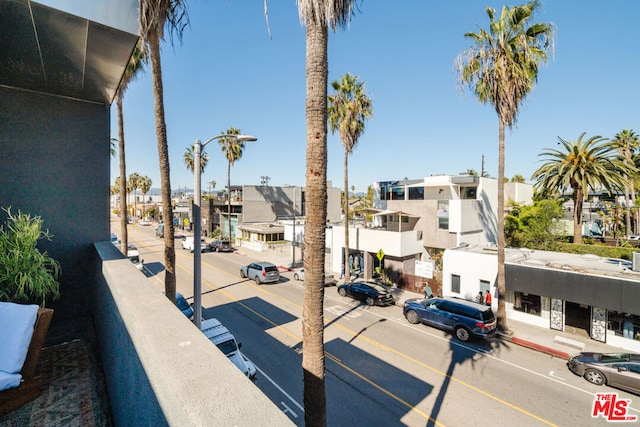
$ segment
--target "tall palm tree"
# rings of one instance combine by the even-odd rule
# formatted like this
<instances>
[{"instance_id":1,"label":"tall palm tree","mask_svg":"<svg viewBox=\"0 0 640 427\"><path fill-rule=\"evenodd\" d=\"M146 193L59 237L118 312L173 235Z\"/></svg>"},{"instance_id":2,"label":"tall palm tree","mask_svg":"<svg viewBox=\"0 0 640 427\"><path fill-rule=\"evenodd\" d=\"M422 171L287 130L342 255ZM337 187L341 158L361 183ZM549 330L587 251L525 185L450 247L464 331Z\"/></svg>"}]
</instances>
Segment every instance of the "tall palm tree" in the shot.
<instances>
[{"instance_id":1,"label":"tall palm tree","mask_svg":"<svg viewBox=\"0 0 640 427\"><path fill-rule=\"evenodd\" d=\"M519 106L536 83L540 64L547 61L547 52L552 49L555 29L551 23L536 23L527 28L530 20L539 6L539 0L534 0L524 5L503 8L500 17L496 20L496 12L492 7L485 8L490 21L488 30L480 29L478 33L466 33L465 36L473 41L476 45L460 53L456 59L456 67L459 71L461 85L468 85L482 103L493 104L499 119L499 148L497 188L498 196L497 215L498 228L497 232L498 272L496 283L498 292L498 309L497 314L498 328L503 331L508 330L506 317L505 300L506 295L504 262L505 258L504 248L505 244L504 221L504 174L505 160L504 132L505 126L512 128L516 122Z\"/></svg>"},{"instance_id":2,"label":"tall palm tree","mask_svg":"<svg viewBox=\"0 0 640 427\"><path fill-rule=\"evenodd\" d=\"M142 176L139 180L139 187L142 193L143 205L143 209L142 216L144 219L145 215L145 204L144 200L146 195L149 191L151 189L152 181L150 177L146 176Z\"/></svg>"},{"instance_id":3,"label":"tall palm tree","mask_svg":"<svg viewBox=\"0 0 640 427\"><path fill-rule=\"evenodd\" d=\"M138 41L130 58L115 97L117 113L118 129L118 139L112 138L112 143L118 141L119 159L119 166L120 176L126 178L125 143L124 129L123 108L123 97L130 82L134 80L139 73L143 70L144 65L148 62L147 52L143 43ZM128 250L127 214L126 186L128 182L123 178L120 183L120 194L125 197L120 197L120 209L121 249L122 253L126 255Z\"/></svg>"},{"instance_id":4,"label":"tall palm tree","mask_svg":"<svg viewBox=\"0 0 640 427\"><path fill-rule=\"evenodd\" d=\"M171 192L169 156L164 106L160 43L164 38L165 26L171 35L175 34L181 39L182 32L189 22L186 7L185 0L140 0L140 9L141 39L148 48L151 62L154 99L154 109L156 128L156 135L160 167L162 208L164 226L165 296L175 304L176 294L175 248Z\"/></svg>"},{"instance_id":5,"label":"tall palm tree","mask_svg":"<svg viewBox=\"0 0 640 427\"><path fill-rule=\"evenodd\" d=\"M228 215L227 219L228 223L228 237L230 241L232 241L231 228L231 190L230 171L233 164L242 157L244 146L244 142L233 138L220 138L219 141L220 147L228 162L228 190L227 194L228 210ZM242 133L238 128L232 127L222 134L231 135L239 135Z\"/></svg>"},{"instance_id":6,"label":"tall palm tree","mask_svg":"<svg viewBox=\"0 0 640 427\"><path fill-rule=\"evenodd\" d=\"M195 145L190 145L185 152L183 157L184 157L185 166L193 173L194 171L194 153ZM200 162L201 168L201 173L203 173L205 168L208 163L209 157L207 153L201 152Z\"/></svg>"},{"instance_id":7,"label":"tall palm tree","mask_svg":"<svg viewBox=\"0 0 640 427\"><path fill-rule=\"evenodd\" d=\"M639 148L640 143L640 139L636 133L632 130L623 129L620 133L616 134L612 141L625 162L630 166L635 164L633 159L635 151ZM636 170L633 176L625 176L625 181L627 184L624 189L626 210L628 214L626 216L626 230L627 234L632 234L631 221L631 215L635 201L635 188L634 181L638 174ZM638 224L638 217L636 217L636 231Z\"/></svg>"},{"instance_id":8,"label":"tall palm tree","mask_svg":"<svg viewBox=\"0 0 640 427\"><path fill-rule=\"evenodd\" d=\"M210 190L209 192L211 197L212 194L214 189L215 189L216 185L217 184L215 180L211 180L210 182L209 180L209 184Z\"/></svg>"},{"instance_id":9,"label":"tall palm tree","mask_svg":"<svg viewBox=\"0 0 640 427\"><path fill-rule=\"evenodd\" d=\"M632 172L631 168L617 152L615 143L598 136L593 136L583 142L584 131L575 142L565 140L559 137L558 139L561 149L547 148L538 156L543 156L546 162L531 175L535 182L534 186L537 192L548 190L558 190L563 191L571 189L574 206L573 214L574 226L574 244L582 244L582 213L583 203L587 199L589 190L604 188L610 192L615 189L625 189L625 176Z\"/></svg>"},{"instance_id":10,"label":"tall palm tree","mask_svg":"<svg viewBox=\"0 0 640 427\"><path fill-rule=\"evenodd\" d=\"M348 23L353 13L354 0L297 0L299 16L306 29L306 100L305 104L307 137L306 154L306 198L307 212L305 224L305 255L304 259L305 277L304 285L302 330L303 340L303 355L302 359L304 390L305 426L326 426L326 410L323 305L324 293L325 233L327 210L327 134L328 30L330 26L334 31Z\"/></svg>"},{"instance_id":11,"label":"tall palm tree","mask_svg":"<svg viewBox=\"0 0 640 427\"><path fill-rule=\"evenodd\" d=\"M341 80L330 83L335 93L328 97L328 114L329 126L332 133L337 130L344 147L344 189L345 193L344 206L345 248L343 256L343 265L345 265L345 282L349 282L351 266L348 262L349 258L349 202L348 169L348 159L357 143L360 136L364 133L365 123L372 115L372 102L364 90L364 83L359 81L357 77L347 73L339 79ZM351 187L354 192L355 187Z\"/></svg>"},{"instance_id":12,"label":"tall palm tree","mask_svg":"<svg viewBox=\"0 0 640 427\"><path fill-rule=\"evenodd\" d=\"M132 194L133 192L134 204L133 216L135 219L135 217L137 210L137 191L140 187L140 180L141 176L136 172L135 172L131 174L130 173L128 180L128 184L130 187Z\"/></svg>"}]
</instances>

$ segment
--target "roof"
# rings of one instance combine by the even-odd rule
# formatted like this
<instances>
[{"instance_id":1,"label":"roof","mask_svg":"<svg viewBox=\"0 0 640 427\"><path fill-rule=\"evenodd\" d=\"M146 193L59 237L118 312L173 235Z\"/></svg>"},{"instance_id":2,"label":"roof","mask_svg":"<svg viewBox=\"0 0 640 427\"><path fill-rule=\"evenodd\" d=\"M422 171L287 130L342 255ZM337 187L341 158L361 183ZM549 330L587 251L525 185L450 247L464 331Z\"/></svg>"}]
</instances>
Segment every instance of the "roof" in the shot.
<instances>
[{"instance_id":1,"label":"roof","mask_svg":"<svg viewBox=\"0 0 640 427\"><path fill-rule=\"evenodd\" d=\"M631 261L621 259L602 257L592 254L575 254L519 248L505 248L505 263L539 268L554 269L563 271L621 278L640 282L640 271L633 271ZM471 253L491 255L497 254L497 248L492 246L468 245L447 250L463 251Z\"/></svg>"}]
</instances>

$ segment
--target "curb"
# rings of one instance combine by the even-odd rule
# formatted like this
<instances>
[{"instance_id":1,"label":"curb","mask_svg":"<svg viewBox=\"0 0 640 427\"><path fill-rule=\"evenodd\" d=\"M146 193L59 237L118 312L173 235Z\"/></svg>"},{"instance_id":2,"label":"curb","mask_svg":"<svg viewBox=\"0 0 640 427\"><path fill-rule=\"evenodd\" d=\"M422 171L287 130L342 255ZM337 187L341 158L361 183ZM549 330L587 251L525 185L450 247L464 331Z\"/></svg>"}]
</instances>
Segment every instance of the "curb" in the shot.
<instances>
[{"instance_id":1,"label":"curb","mask_svg":"<svg viewBox=\"0 0 640 427\"><path fill-rule=\"evenodd\" d=\"M509 341L515 344L528 348L551 355L568 361L569 355L568 353L545 346L505 334L501 333L497 333L497 337L504 340Z\"/></svg>"}]
</instances>

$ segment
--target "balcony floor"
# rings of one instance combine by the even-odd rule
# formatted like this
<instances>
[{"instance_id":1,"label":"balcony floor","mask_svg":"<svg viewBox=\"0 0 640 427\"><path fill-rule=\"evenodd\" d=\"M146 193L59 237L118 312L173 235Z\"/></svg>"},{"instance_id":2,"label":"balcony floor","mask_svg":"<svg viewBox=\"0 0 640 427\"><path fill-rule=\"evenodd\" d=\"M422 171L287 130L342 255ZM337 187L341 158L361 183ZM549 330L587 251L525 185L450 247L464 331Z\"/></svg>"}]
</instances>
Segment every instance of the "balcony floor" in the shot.
<instances>
[{"instance_id":1,"label":"balcony floor","mask_svg":"<svg viewBox=\"0 0 640 427\"><path fill-rule=\"evenodd\" d=\"M47 336L47 342L40 355L37 371L42 377L42 393L38 398L1 418L0 425L9 427L18 426L113 426L102 370L96 356L95 335L92 327L86 327L91 324L91 319L83 318L66 321L61 325L52 324Z\"/></svg>"}]
</instances>

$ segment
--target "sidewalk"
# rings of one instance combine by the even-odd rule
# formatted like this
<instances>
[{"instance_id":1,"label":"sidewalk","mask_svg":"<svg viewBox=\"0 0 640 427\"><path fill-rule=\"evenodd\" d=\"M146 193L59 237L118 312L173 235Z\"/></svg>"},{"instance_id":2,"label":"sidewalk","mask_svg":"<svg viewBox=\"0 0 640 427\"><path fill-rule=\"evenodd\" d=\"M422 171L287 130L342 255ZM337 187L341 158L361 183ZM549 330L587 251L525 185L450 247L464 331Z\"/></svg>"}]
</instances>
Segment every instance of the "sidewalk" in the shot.
<instances>
[{"instance_id":1,"label":"sidewalk","mask_svg":"<svg viewBox=\"0 0 640 427\"><path fill-rule=\"evenodd\" d=\"M597 352L629 352L626 350L593 340L586 336L577 335L569 332L559 331L532 325L508 318L508 325L511 330L509 334L498 334L498 337L509 342L551 355L551 356L566 359L571 355L582 351ZM278 266L281 271L289 271L292 263L292 255L287 252L280 253L274 252L268 252L260 253L244 247L236 248L236 253L257 258L261 257ZM397 306L402 307L406 300L412 298L424 298L423 294L408 291L392 287L391 291ZM296 267L301 267L302 263L296 259Z\"/></svg>"}]
</instances>

